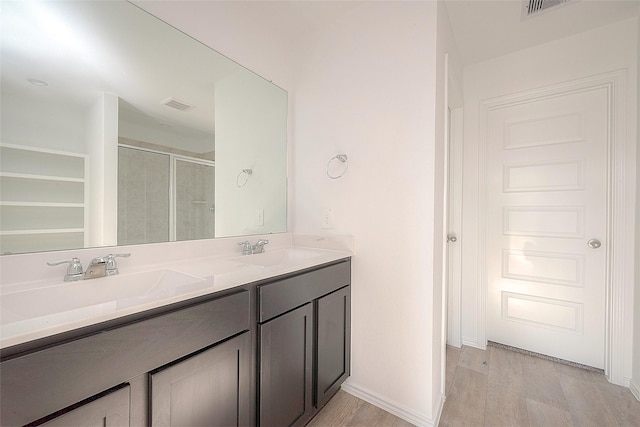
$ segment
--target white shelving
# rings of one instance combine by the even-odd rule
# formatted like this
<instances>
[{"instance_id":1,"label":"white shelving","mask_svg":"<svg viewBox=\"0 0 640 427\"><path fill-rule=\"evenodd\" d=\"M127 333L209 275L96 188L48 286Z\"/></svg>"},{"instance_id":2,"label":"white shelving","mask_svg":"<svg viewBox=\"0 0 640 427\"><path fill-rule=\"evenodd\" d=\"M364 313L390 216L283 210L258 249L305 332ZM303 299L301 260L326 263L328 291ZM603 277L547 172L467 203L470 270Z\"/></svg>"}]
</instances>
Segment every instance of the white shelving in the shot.
<instances>
[{"instance_id":1,"label":"white shelving","mask_svg":"<svg viewBox=\"0 0 640 427\"><path fill-rule=\"evenodd\" d=\"M0 253L18 253L78 248L86 246L87 240L86 225L88 221L87 194L88 161L87 155L11 144L0 144Z\"/></svg>"}]
</instances>

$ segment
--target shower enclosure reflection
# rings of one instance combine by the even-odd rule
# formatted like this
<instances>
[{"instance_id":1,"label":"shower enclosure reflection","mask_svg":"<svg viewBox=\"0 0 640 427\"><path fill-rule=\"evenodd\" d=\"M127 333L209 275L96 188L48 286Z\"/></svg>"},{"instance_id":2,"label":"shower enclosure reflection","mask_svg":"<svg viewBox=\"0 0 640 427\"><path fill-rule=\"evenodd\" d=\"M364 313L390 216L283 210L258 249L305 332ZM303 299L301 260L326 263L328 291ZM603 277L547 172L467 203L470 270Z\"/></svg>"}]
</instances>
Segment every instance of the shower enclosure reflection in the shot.
<instances>
[{"instance_id":1,"label":"shower enclosure reflection","mask_svg":"<svg viewBox=\"0 0 640 427\"><path fill-rule=\"evenodd\" d=\"M209 160L130 146L120 144L118 151L118 245L187 240L210 238L215 237L215 212L214 201L215 177L214 162Z\"/></svg>"}]
</instances>

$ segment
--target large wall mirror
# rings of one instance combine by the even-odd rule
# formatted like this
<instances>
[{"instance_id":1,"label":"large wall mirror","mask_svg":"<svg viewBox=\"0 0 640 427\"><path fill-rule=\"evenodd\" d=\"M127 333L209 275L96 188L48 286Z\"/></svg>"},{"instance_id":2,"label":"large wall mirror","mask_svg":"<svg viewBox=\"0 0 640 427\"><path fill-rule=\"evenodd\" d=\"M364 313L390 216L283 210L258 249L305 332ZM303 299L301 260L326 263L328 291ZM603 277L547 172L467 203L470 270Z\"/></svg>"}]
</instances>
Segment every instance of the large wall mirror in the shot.
<instances>
[{"instance_id":1,"label":"large wall mirror","mask_svg":"<svg viewBox=\"0 0 640 427\"><path fill-rule=\"evenodd\" d=\"M2 1L1 8L0 187L0 253L4 254L286 232L287 153L287 92L126 1Z\"/></svg>"}]
</instances>

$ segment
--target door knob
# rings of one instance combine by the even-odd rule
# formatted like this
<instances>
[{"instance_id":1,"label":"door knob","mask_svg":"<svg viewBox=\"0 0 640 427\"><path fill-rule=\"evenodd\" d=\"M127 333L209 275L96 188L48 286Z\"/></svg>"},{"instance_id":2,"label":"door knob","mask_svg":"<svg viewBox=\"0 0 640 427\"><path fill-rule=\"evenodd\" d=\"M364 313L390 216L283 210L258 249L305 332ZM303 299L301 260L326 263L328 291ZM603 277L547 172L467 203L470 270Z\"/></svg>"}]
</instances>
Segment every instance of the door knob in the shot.
<instances>
[{"instance_id":1,"label":"door knob","mask_svg":"<svg viewBox=\"0 0 640 427\"><path fill-rule=\"evenodd\" d=\"M590 239L587 243L588 247L592 249L597 249L601 247L601 245L602 245L600 241L596 239Z\"/></svg>"},{"instance_id":2,"label":"door knob","mask_svg":"<svg viewBox=\"0 0 640 427\"><path fill-rule=\"evenodd\" d=\"M457 237L454 235L448 235L447 238L447 242L455 242L457 241Z\"/></svg>"}]
</instances>

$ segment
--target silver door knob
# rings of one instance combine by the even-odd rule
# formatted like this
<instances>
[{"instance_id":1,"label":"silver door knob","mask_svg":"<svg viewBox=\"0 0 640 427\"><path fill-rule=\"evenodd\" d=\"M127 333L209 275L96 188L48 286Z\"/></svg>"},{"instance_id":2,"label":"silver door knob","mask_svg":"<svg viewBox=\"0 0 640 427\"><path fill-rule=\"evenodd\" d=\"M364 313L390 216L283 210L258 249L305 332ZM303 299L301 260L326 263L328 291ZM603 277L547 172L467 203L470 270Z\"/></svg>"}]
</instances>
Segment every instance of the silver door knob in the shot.
<instances>
[{"instance_id":1,"label":"silver door knob","mask_svg":"<svg viewBox=\"0 0 640 427\"><path fill-rule=\"evenodd\" d=\"M592 249L596 249L600 248L602 244L601 243L599 240L595 239L590 239L587 243L588 247Z\"/></svg>"},{"instance_id":2,"label":"silver door knob","mask_svg":"<svg viewBox=\"0 0 640 427\"><path fill-rule=\"evenodd\" d=\"M454 235L448 235L447 238L447 242L455 242L457 241L457 237Z\"/></svg>"}]
</instances>

